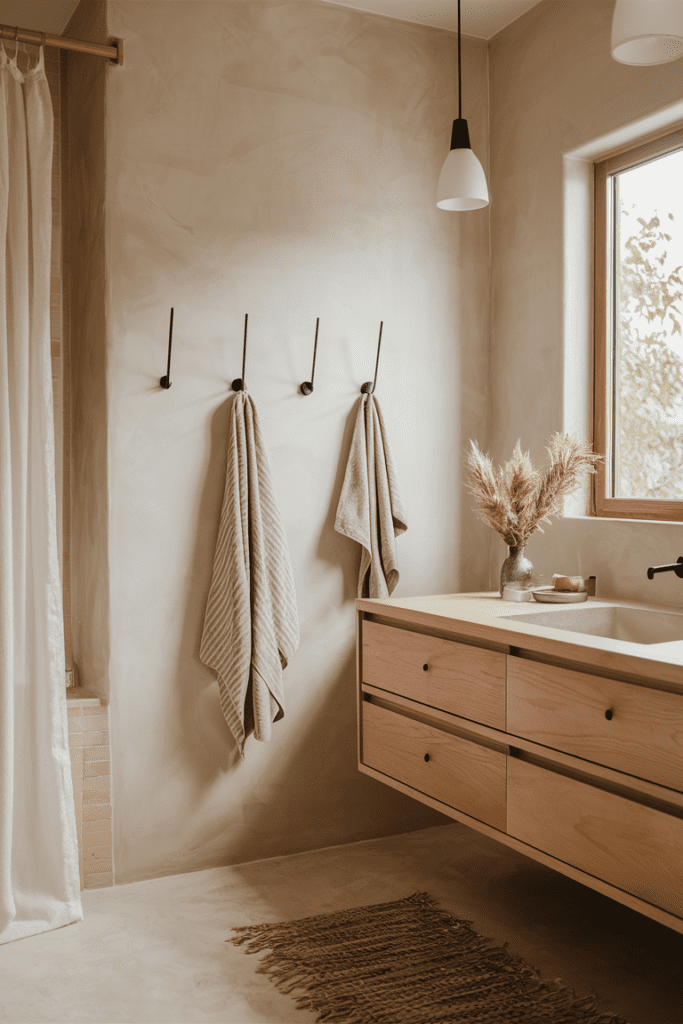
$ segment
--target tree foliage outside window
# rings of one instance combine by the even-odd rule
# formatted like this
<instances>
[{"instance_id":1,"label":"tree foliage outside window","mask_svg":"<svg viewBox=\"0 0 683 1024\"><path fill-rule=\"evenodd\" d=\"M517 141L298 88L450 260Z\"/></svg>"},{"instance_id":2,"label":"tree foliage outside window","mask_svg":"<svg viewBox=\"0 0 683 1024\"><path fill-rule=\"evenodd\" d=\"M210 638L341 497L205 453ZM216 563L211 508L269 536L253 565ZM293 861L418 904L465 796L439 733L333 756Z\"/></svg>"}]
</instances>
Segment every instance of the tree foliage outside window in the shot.
<instances>
[{"instance_id":1,"label":"tree foliage outside window","mask_svg":"<svg viewBox=\"0 0 683 1024\"><path fill-rule=\"evenodd\" d=\"M614 271L615 281L616 327L614 371L614 424L615 464L613 493L616 497L683 501L683 267L673 265L672 253L681 254L683 238L674 236L677 226L674 213L652 208L644 217L642 204L625 203L618 194L618 239Z\"/></svg>"}]
</instances>

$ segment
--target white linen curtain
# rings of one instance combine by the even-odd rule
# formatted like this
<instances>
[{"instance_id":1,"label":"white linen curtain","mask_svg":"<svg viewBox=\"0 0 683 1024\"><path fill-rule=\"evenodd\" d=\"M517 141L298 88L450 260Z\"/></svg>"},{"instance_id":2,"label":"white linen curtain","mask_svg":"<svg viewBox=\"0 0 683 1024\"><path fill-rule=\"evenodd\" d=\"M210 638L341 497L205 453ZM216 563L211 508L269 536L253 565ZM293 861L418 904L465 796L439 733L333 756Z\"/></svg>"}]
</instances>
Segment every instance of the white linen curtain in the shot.
<instances>
[{"instance_id":1,"label":"white linen curtain","mask_svg":"<svg viewBox=\"0 0 683 1024\"><path fill-rule=\"evenodd\" d=\"M64 643L57 545L49 315L53 115L42 50L36 67L22 73L1 47L0 52L0 943L56 928L82 918L74 805L70 769L64 677Z\"/></svg>"}]
</instances>

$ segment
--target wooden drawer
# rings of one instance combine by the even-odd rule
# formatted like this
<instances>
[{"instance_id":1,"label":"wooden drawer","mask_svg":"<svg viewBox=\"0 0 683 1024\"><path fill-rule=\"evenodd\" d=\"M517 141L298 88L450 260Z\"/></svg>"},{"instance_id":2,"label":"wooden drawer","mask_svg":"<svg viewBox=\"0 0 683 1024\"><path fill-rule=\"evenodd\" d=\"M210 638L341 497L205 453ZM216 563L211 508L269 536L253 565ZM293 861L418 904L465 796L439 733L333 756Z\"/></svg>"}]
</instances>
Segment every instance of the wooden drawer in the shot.
<instances>
[{"instance_id":1,"label":"wooden drawer","mask_svg":"<svg viewBox=\"0 0 683 1024\"><path fill-rule=\"evenodd\" d=\"M505 730L505 654L369 621L362 620L362 681L431 706L501 730Z\"/></svg>"},{"instance_id":2,"label":"wooden drawer","mask_svg":"<svg viewBox=\"0 0 683 1024\"><path fill-rule=\"evenodd\" d=\"M507 724L509 733L677 790L683 790L683 696L509 656L507 676Z\"/></svg>"},{"instance_id":3,"label":"wooden drawer","mask_svg":"<svg viewBox=\"0 0 683 1024\"><path fill-rule=\"evenodd\" d=\"M683 915L683 820L619 796L510 757L507 772L508 807L507 812L507 833L524 842L673 914Z\"/></svg>"},{"instance_id":4,"label":"wooden drawer","mask_svg":"<svg viewBox=\"0 0 683 1024\"><path fill-rule=\"evenodd\" d=\"M506 825L505 803L506 797L506 755L463 739L363 700L362 705L362 763L410 786L415 789L504 832Z\"/></svg>"}]
</instances>

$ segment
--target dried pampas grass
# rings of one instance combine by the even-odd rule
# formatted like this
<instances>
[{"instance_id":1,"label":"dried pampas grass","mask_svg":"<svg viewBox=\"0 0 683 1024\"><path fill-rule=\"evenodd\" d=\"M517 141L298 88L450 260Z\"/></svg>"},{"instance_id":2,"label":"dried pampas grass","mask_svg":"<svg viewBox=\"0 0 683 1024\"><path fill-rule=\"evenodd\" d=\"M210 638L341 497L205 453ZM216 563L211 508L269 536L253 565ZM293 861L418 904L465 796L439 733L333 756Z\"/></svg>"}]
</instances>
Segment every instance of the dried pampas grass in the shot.
<instances>
[{"instance_id":1,"label":"dried pampas grass","mask_svg":"<svg viewBox=\"0 0 683 1024\"><path fill-rule=\"evenodd\" d=\"M509 547L522 547L537 529L543 532L540 524L562 514L563 499L578 488L584 471L595 473L595 464L603 457L593 453L587 443L578 441L569 434L554 433L546 449L550 457L550 467L543 476L534 468L528 452L522 452L519 439L516 444L511 459L495 472L490 457L482 452L474 441L470 442L471 450L468 456L468 490L476 499L479 517L500 534Z\"/></svg>"}]
</instances>

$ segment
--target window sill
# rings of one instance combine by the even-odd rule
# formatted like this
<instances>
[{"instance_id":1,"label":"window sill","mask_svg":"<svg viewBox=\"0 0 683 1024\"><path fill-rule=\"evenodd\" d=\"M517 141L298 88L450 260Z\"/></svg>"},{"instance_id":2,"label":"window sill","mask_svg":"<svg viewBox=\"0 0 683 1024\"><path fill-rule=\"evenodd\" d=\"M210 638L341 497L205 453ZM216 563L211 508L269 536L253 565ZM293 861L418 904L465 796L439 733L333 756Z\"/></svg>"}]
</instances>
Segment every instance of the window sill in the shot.
<instances>
[{"instance_id":1,"label":"window sill","mask_svg":"<svg viewBox=\"0 0 683 1024\"><path fill-rule=\"evenodd\" d=\"M677 527L683 526L683 520L673 520L645 519L625 517L616 517L579 514L564 514L564 519L606 523L643 524L660 526Z\"/></svg>"},{"instance_id":2,"label":"window sill","mask_svg":"<svg viewBox=\"0 0 683 1024\"><path fill-rule=\"evenodd\" d=\"M73 706L106 706L108 701L97 696L91 691L83 687L67 687L66 692L67 702Z\"/></svg>"}]
</instances>

